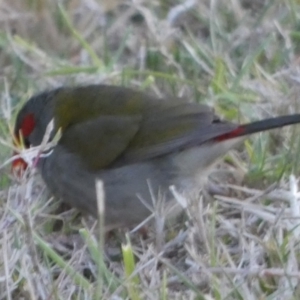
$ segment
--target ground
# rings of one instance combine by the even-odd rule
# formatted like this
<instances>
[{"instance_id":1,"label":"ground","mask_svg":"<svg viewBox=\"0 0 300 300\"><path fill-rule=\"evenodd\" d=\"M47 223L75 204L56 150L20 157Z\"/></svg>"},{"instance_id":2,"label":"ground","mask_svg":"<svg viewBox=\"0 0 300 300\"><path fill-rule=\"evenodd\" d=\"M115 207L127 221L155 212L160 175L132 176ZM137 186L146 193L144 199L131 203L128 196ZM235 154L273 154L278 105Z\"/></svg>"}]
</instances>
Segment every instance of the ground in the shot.
<instances>
[{"instance_id":1,"label":"ground","mask_svg":"<svg viewBox=\"0 0 300 300\"><path fill-rule=\"evenodd\" d=\"M156 226L149 227L147 236L125 230L114 232L103 238L103 232L93 225L94 221L86 216L79 216L75 209L62 210L58 202L49 195L38 175L17 179L11 174L10 161L13 150L12 133L16 113L29 97L37 92L63 85L98 83L125 85L160 96L178 96L212 106L224 118L237 122L248 122L273 116L299 112L299 98L300 4L298 0L279 0L159 1L77 0L71 1L5 0L0 3L0 78L1 94L0 135L0 232L0 299L300 299L299 244L299 224L300 208L298 188L300 138L300 126L295 126L253 136L240 147L229 153L213 170L207 187L192 202L180 218L175 221L165 221L164 216L156 215Z\"/></svg>"}]
</instances>

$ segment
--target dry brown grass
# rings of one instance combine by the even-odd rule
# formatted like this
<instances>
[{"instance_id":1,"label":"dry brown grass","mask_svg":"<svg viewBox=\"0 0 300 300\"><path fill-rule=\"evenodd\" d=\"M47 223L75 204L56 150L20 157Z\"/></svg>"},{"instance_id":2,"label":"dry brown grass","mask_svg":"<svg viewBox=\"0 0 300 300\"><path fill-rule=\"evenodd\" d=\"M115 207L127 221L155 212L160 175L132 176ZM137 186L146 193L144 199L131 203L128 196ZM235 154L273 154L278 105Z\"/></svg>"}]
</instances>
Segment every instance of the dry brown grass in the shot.
<instances>
[{"instance_id":1,"label":"dry brown grass","mask_svg":"<svg viewBox=\"0 0 300 300\"><path fill-rule=\"evenodd\" d=\"M186 210L185 216L175 223L164 225L165 219L158 215L156 225L150 228L146 240L134 233L118 232L108 238L105 245L105 254L102 260L92 219L75 217L76 211L56 212L57 202L49 197L37 174L18 182L11 177L9 165L2 167L0 183L0 299L250 299L300 299L299 282L299 218L300 214L298 186L300 142L298 136L299 128L295 126L251 138L244 146L228 155L210 176L215 188L222 189L221 194L213 197L204 191ZM66 1L59 7L56 1L7 1L0 2L0 84L2 88L0 124L0 160L5 163L10 157L12 144L10 134L16 112L24 102L35 92L66 84L105 83L126 85L147 90L160 96L174 94L213 105L218 113L229 119L246 121L299 111L299 1L248 1L244 0L194 1L102 1L90 0ZM122 258L121 243L134 251L135 263L130 266L130 257ZM178 4L187 3L186 9Z\"/></svg>"}]
</instances>

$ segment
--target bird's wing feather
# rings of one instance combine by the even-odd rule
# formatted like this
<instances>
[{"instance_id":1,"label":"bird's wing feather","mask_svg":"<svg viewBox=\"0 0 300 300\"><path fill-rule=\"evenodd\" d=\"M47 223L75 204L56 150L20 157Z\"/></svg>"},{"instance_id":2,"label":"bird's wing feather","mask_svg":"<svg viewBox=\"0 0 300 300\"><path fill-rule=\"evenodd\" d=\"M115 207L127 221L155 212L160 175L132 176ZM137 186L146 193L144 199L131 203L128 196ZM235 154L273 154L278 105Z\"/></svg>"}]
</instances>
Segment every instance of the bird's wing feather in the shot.
<instances>
[{"instance_id":1,"label":"bird's wing feather","mask_svg":"<svg viewBox=\"0 0 300 300\"><path fill-rule=\"evenodd\" d=\"M198 146L223 134L230 132L239 126L228 122L217 121L213 118L213 114L206 112L202 113L197 113L175 116L166 119L164 118L158 119L157 117L143 122L139 130L130 143L121 157L117 160L116 164L121 165L150 159L171 153L180 151L191 147Z\"/></svg>"},{"instance_id":2,"label":"bird's wing feather","mask_svg":"<svg viewBox=\"0 0 300 300\"><path fill-rule=\"evenodd\" d=\"M96 170L106 168L112 164L126 149L138 130L140 121L140 117L108 116L102 116L97 118L76 124L69 127L64 131L60 140L59 143L65 147L71 152L79 156L84 163L91 169Z\"/></svg>"},{"instance_id":3,"label":"bird's wing feather","mask_svg":"<svg viewBox=\"0 0 300 300\"><path fill-rule=\"evenodd\" d=\"M201 144L221 134L229 132L237 126L219 121L209 107L195 103L188 103L181 99L174 98L167 101L154 98L126 88L105 86L90 86L74 89L63 89L56 98L55 111L57 126L64 131L60 142L71 151L79 155L90 168L98 169L129 164L154 158Z\"/></svg>"}]
</instances>

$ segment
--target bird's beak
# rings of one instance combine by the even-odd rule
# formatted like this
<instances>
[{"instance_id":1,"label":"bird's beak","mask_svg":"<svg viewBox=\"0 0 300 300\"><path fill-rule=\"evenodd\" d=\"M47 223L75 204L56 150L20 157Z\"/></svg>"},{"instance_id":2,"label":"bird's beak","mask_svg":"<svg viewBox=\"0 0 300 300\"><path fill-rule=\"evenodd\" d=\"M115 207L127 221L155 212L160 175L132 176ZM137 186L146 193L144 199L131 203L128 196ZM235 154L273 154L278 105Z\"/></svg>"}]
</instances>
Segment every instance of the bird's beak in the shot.
<instances>
[{"instance_id":1,"label":"bird's beak","mask_svg":"<svg viewBox=\"0 0 300 300\"><path fill-rule=\"evenodd\" d=\"M11 171L17 178L21 178L26 170L28 166L24 159L19 156L19 152L23 149L24 149L24 145L22 136L18 137L14 137L13 143L16 148L17 149L13 151L13 156L17 156L16 157L12 162Z\"/></svg>"},{"instance_id":2,"label":"bird's beak","mask_svg":"<svg viewBox=\"0 0 300 300\"><path fill-rule=\"evenodd\" d=\"M12 167L11 169L13 174L15 174L18 178L22 177L22 176L26 170L28 166L28 165L21 157L17 157L19 158L14 159L12 163ZM15 151L13 153L14 156L19 154Z\"/></svg>"},{"instance_id":3,"label":"bird's beak","mask_svg":"<svg viewBox=\"0 0 300 300\"><path fill-rule=\"evenodd\" d=\"M47 126L42 142L39 146L31 147L30 148L26 147L24 143L24 139L21 132L20 132L18 136L14 136L13 143L15 147L13 154L15 157L12 162L12 173L15 174L18 178L22 177L25 171L30 167L35 168L41 156L45 157L46 156L51 155L52 151L47 151L52 149L56 145L59 140L61 136L61 129L58 130L54 137L50 140L51 133L54 129L54 119L52 119ZM22 158L20 155L21 152Z\"/></svg>"}]
</instances>

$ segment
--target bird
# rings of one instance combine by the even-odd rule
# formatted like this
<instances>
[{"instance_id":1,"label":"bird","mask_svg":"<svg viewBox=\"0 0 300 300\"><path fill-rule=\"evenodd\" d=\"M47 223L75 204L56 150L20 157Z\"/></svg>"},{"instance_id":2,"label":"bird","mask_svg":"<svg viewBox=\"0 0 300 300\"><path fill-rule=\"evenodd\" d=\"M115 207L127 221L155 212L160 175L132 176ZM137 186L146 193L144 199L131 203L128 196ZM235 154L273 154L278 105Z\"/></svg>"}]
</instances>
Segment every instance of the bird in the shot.
<instances>
[{"instance_id":1,"label":"bird","mask_svg":"<svg viewBox=\"0 0 300 300\"><path fill-rule=\"evenodd\" d=\"M239 144L250 134L284 126L300 123L300 114L281 116L245 124L237 124L219 118L209 106L173 97L159 98L140 91L125 87L101 84L70 87L66 86L42 92L31 97L17 114L14 131L15 140L22 141L26 148L41 144L48 124L53 119L54 127L49 138L54 137L57 132L61 132L60 138L49 154L39 157L36 166L51 193L64 202L95 217L98 215L95 181L100 179L103 183L105 198L105 224L106 228L130 227L141 222L150 215L153 204L153 196L161 196L168 204L175 197L170 187L175 187L178 192L184 194L200 189L209 171L216 161L231 149ZM23 160L19 158L13 162L13 168L19 167ZM24 161L21 167L26 168Z\"/></svg>"}]
</instances>

